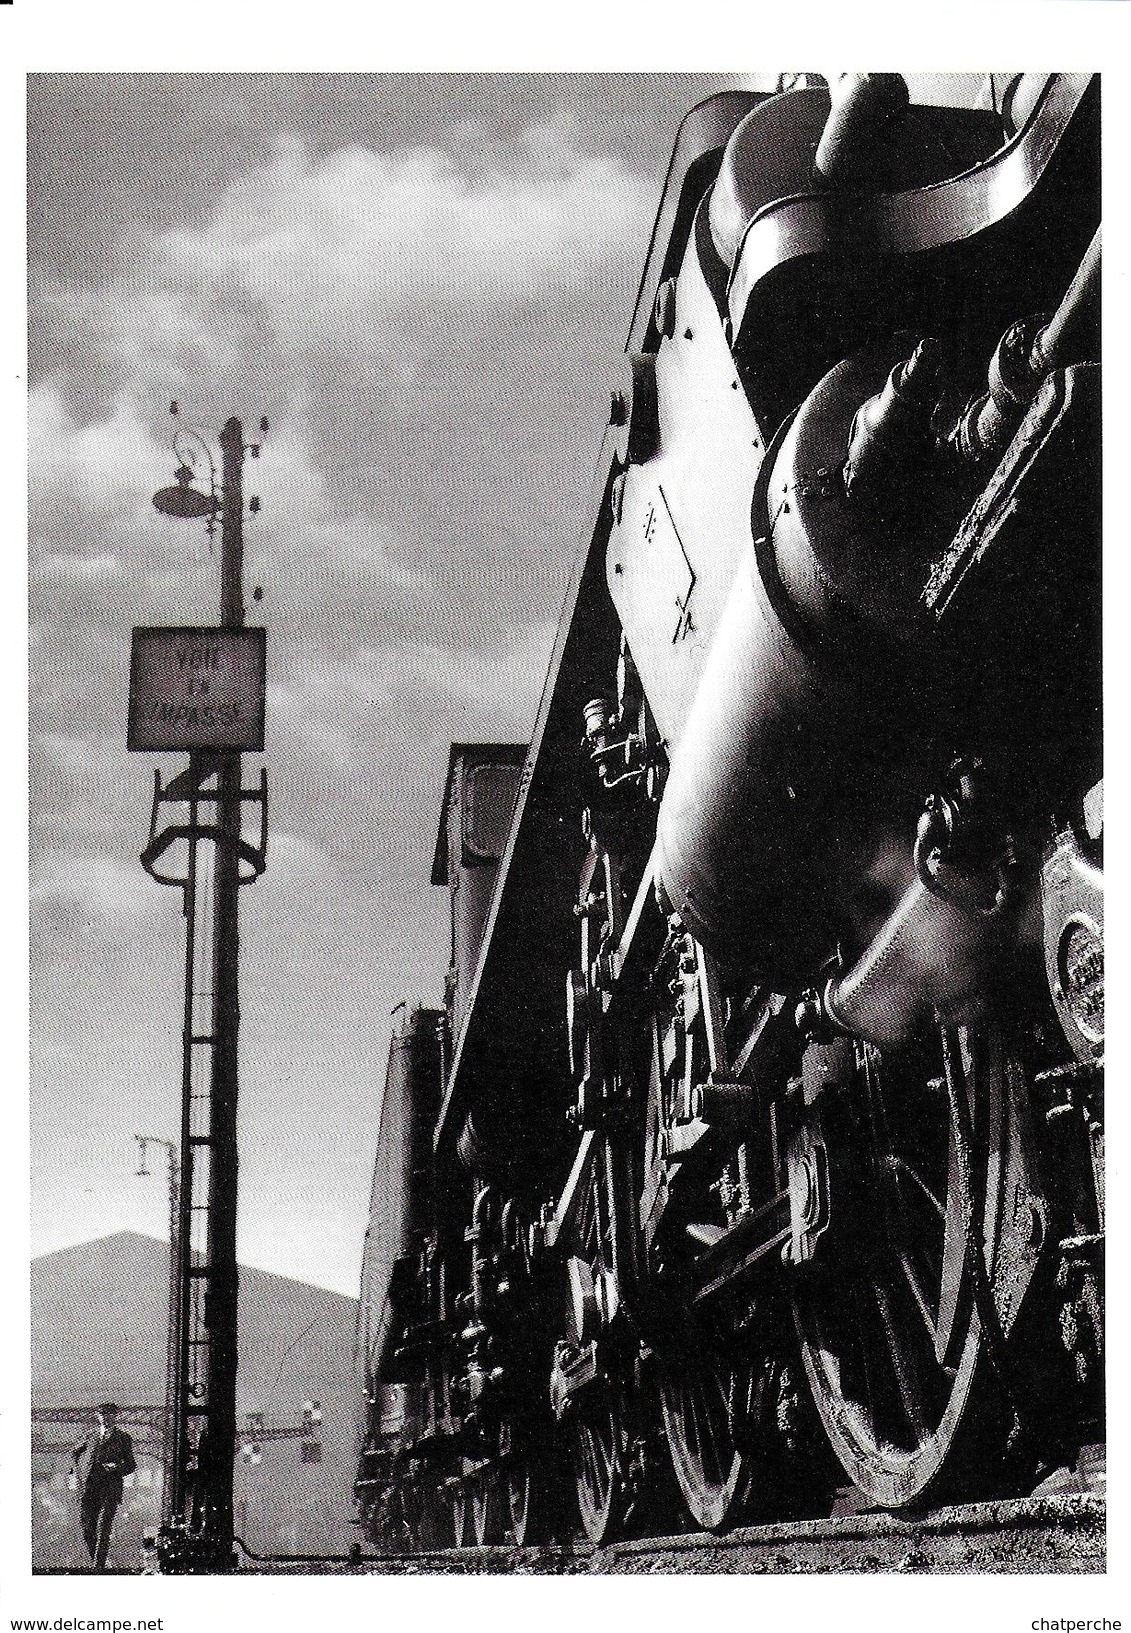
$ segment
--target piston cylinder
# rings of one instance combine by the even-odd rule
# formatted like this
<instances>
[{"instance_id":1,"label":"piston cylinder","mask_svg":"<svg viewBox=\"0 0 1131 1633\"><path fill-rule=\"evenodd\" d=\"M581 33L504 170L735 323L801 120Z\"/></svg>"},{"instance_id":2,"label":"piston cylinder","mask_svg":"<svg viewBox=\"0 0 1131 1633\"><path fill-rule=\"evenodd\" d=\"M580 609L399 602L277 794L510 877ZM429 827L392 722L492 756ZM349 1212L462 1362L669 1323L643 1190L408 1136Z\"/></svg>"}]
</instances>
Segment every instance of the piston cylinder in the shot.
<instances>
[{"instance_id":1,"label":"piston cylinder","mask_svg":"<svg viewBox=\"0 0 1131 1633\"><path fill-rule=\"evenodd\" d=\"M658 826L659 875L665 894L697 940L723 959L782 989L831 950L854 911L852 898L890 837L910 831L930 760L930 701L916 647L918 596L941 538L963 508L924 468L919 477L916 523L846 495L843 472L854 416L913 348L904 343L840 363L815 389L766 461L769 474L754 498L754 547L740 566L670 769ZM906 463L925 461L926 437L908 424Z\"/></svg>"}]
</instances>

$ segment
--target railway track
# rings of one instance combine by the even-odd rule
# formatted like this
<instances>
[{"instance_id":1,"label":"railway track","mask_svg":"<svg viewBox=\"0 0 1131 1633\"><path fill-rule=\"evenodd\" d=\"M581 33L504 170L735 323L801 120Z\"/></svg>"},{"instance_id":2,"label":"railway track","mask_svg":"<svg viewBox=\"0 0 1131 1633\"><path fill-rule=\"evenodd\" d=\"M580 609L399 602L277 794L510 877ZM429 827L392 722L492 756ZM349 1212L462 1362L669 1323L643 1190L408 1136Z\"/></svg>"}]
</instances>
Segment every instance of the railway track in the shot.
<instances>
[{"instance_id":1,"label":"railway track","mask_svg":"<svg viewBox=\"0 0 1131 1633\"><path fill-rule=\"evenodd\" d=\"M700 1533L627 1541L596 1548L581 1545L525 1550L501 1547L435 1553L372 1563L370 1570L406 1572L552 1574L797 1574L851 1572L901 1572L1102 1573L1106 1568L1106 1502L1100 1495L1074 1493L950 1507L916 1518L871 1514L743 1528L722 1536Z\"/></svg>"},{"instance_id":2,"label":"railway track","mask_svg":"<svg viewBox=\"0 0 1131 1633\"><path fill-rule=\"evenodd\" d=\"M804 1574L853 1573L1102 1574L1106 1569L1106 1499L1100 1491L1058 1491L1024 1498L950 1506L917 1516L870 1513L737 1529L724 1536L694 1533L619 1542L601 1547L572 1543L524 1549L507 1546L368 1556L350 1571L377 1574ZM267 1565L273 1571L303 1568Z\"/></svg>"}]
</instances>

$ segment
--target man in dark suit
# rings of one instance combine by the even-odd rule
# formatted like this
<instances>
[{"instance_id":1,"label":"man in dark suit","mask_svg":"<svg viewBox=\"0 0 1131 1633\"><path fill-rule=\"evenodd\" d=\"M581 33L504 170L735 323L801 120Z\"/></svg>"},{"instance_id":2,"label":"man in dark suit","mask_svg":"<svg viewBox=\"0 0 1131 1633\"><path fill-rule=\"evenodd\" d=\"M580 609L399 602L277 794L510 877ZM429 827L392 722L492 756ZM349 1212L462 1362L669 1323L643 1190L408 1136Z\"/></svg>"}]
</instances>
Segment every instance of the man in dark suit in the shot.
<instances>
[{"instance_id":1,"label":"man in dark suit","mask_svg":"<svg viewBox=\"0 0 1131 1633\"><path fill-rule=\"evenodd\" d=\"M105 1570L112 1524L123 1494L123 1479L136 1468L131 1437L117 1426L118 1407L108 1401L97 1408L98 1426L74 1448L73 1454L81 1490L80 1512L83 1536L96 1571Z\"/></svg>"}]
</instances>

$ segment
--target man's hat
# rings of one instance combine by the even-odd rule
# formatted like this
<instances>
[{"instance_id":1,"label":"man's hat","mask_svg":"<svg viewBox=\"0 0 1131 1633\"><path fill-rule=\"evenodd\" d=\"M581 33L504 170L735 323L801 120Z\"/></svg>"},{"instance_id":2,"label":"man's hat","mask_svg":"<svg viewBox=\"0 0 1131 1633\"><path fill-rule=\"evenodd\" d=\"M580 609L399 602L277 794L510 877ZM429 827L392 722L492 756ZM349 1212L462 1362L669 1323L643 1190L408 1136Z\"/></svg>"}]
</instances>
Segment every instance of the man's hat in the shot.
<instances>
[{"instance_id":1,"label":"man's hat","mask_svg":"<svg viewBox=\"0 0 1131 1633\"><path fill-rule=\"evenodd\" d=\"M117 1415L119 1410L117 1404L110 1402L104 1402L98 1406L97 1410L100 1415L104 1417L110 1415Z\"/></svg>"}]
</instances>

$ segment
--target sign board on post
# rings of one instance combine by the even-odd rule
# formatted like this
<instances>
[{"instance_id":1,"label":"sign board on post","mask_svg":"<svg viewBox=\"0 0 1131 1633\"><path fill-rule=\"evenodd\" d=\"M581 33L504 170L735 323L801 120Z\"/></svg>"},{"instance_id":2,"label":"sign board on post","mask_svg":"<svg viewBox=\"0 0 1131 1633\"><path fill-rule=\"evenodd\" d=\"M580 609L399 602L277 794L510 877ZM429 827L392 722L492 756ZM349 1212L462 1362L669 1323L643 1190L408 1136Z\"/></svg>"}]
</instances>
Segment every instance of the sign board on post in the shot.
<instances>
[{"instance_id":1,"label":"sign board on post","mask_svg":"<svg viewBox=\"0 0 1131 1633\"><path fill-rule=\"evenodd\" d=\"M153 628L134 628L132 643L127 748L133 752L263 751L265 723L265 659L266 631L262 628Z\"/></svg>"}]
</instances>

